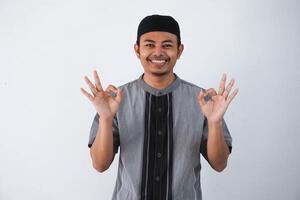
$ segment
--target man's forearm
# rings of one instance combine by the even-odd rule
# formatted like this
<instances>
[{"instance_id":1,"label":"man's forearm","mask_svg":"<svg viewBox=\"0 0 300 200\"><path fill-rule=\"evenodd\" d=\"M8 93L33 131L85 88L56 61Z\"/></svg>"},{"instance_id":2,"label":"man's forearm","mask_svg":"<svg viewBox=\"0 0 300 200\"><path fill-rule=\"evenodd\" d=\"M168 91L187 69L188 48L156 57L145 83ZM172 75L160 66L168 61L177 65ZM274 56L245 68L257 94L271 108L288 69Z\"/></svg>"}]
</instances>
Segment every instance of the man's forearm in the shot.
<instances>
[{"instance_id":1,"label":"man's forearm","mask_svg":"<svg viewBox=\"0 0 300 200\"><path fill-rule=\"evenodd\" d=\"M96 137L90 151L92 160L93 162L93 166L97 171L102 172L109 168L110 165L113 160L114 156L113 148L113 144L112 123L113 118L108 118L100 117L99 120L100 128L98 129Z\"/></svg>"},{"instance_id":2,"label":"man's forearm","mask_svg":"<svg viewBox=\"0 0 300 200\"><path fill-rule=\"evenodd\" d=\"M227 144L226 144L223 132L222 121L218 122L212 122L208 121L208 135L207 148L207 152L208 160L211 166L217 171L222 171L226 167L229 154L229 150Z\"/></svg>"}]
</instances>

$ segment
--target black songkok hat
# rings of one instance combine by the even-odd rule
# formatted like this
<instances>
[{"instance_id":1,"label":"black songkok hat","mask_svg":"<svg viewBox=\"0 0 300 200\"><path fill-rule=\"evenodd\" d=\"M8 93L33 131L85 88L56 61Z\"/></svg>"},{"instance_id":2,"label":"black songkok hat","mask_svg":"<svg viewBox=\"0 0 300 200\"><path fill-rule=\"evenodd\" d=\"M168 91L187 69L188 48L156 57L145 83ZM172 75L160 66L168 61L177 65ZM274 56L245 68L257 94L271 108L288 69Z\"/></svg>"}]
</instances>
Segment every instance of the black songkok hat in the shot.
<instances>
[{"instance_id":1,"label":"black songkok hat","mask_svg":"<svg viewBox=\"0 0 300 200\"><path fill-rule=\"evenodd\" d=\"M138 27L137 36L137 44L139 44L140 36L146 33L154 31L159 31L168 32L176 35L177 36L178 44L182 43L181 42L180 33L180 29L178 23L174 18L170 16L156 15L149 15L151 16L146 16L140 23Z\"/></svg>"}]
</instances>

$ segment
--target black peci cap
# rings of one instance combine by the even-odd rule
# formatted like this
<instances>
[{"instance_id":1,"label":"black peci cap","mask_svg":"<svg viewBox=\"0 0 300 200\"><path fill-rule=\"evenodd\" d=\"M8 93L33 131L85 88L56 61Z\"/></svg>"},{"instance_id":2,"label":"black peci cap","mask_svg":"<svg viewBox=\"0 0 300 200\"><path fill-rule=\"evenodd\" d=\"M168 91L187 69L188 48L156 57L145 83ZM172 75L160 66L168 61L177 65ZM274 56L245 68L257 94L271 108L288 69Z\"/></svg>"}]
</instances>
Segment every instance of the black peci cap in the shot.
<instances>
[{"instance_id":1,"label":"black peci cap","mask_svg":"<svg viewBox=\"0 0 300 200\"><path fill-rule=\"evenodd\" d=\"M178 44L182 43L181 42L180 33L180 29L178 23L174 18L170 16L156 15L149 15L151 16L146 16L140 23L138 27L137 34L137 39L136 43L139 44L139 42L141 35L142 35L149 32L158 31L168 32L176 35L177 36Z\"/></svg>"}]
</instances>

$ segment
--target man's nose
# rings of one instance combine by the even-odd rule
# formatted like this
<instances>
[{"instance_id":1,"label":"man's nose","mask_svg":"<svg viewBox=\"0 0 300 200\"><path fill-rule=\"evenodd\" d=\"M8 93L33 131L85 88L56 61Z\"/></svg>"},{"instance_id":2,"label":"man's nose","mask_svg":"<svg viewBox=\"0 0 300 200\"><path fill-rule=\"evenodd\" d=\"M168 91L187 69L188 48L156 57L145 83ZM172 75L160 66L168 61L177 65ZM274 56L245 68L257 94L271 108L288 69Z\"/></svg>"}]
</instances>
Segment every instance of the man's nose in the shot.
<instances>
[{"instance_id":1,"label":"man's nose","mask_svg":"<svg viewBox=\"0 0 300 200\"><path fill-rule=\"evenodd\" d=\"M163 50L161 46L156 46L154 50L154 54L155 56L159 56L163 55Z\"/></svg>"}]
</instances>

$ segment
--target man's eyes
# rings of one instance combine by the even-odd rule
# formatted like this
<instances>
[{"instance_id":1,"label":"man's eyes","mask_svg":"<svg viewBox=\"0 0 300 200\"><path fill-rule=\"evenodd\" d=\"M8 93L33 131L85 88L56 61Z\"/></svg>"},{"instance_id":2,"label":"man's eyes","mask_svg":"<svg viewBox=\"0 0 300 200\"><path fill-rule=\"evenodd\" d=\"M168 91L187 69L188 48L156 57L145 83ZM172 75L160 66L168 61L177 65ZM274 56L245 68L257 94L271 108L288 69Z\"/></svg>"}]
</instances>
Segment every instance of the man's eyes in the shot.
<instances>
[{"instance_id":1,"label":"man's eyes","mask_svg":"<svg viewBox=\"0 0 300 200\"><path fill-rule=\"evenodd\" d=\"M165 48L171 48L174 46L171 44L163 44L162 47ZM145 46L150 48L155 47L155 45L150 43L146 44L145 45Z\"/></svg>"},{"instance_id":2,"label":"man's eyes","mask_svg":"<svg viewBox=\"0 0 300 200\"><path fill-rule=\"evenodd\" d=\"M144 45L147 47L154 47L154 44L149 43Z\"/></svg>"},{"instance_id":3,"label":"man's eyes","mask_svg":"<svg viewBox=\"0 0 300 200\"><path fill-rule=\"evenodd\" d=\"M166 48L170 48L174 46L171 44L164 44L163 47Z\"/></svg>"}]
</instances>

